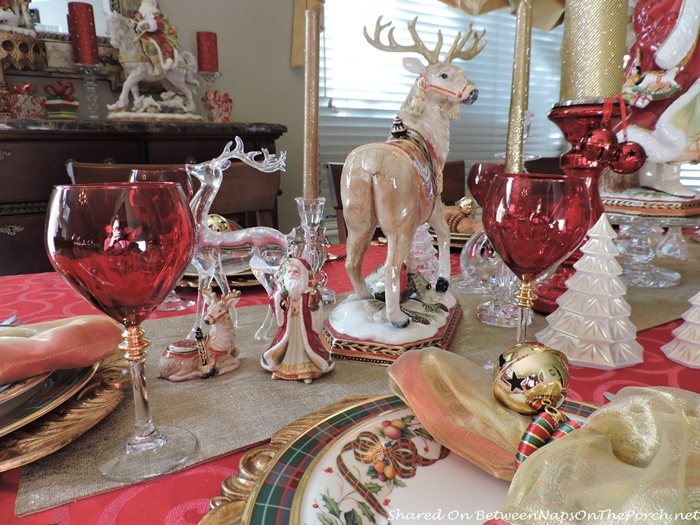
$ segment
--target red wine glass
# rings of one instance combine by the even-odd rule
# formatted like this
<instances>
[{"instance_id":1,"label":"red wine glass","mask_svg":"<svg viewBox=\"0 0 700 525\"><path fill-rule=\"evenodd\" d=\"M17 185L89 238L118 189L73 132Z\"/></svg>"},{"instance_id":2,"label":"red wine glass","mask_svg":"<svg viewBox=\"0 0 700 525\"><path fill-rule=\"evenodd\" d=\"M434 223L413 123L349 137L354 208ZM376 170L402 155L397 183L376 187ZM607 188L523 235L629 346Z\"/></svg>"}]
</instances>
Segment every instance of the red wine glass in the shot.
<instances>
[{"instance_id":1,"label":"red wine glass","mask_svg":"<svg viewBox=\"0 0 700 525\"><path fill-rule=\"evenodd\" d=\"M131 172L130 180L133 182L174 182L180 184L186 196L188 203L192 199L194 192L193 182L184 165L175 167L165 167L161 166L134 168ZM160 312L182 311L195 305L193 300L184 298L179 295L173 289L166 297L156 310Z\"/></svg>"},{"instance_id":2,"label":"red wine glass","mask_svg":"<svg viewBox=\"0 0 700 525\"><path fill-rule=\"evenodd\" d=\"M552 266L558 264L577 248L587 233L590 219L590 204L584 179L551 175L520 174L500 174L495 176L484 203L482 214L484 228L496 251L507 266L523 281L516 297L520 308L517 336L517 343L527 341L527 317L536 297L532 283Z\"/></svg>"},{"instance_id":3,"label":"red wine glass","mask_svg":"<svg viewBox=\"0 0 700 525\"><path fill-rule=\"evenodd\" d=\"M479 206L483 207L485 199L492 181L496 175L504 173L505 165L501 163L474 163L470 169L467 178L467 186L471 194Z\"/></svg>"},{"instance_id":4,"label":"red wine glass","mask_svg":"<svg viewBox=\"0 0 700 525\"><path fill-rule=\"evenodd\" d=\"M157 307L175 286L191 261L195 244L195 229L193 217L182 189L175 183L144 182L140 183L112 183L57 186L52 193L46 224L46 249L55 269L70 286L96 307L125 326L124 340L120 345L130 365L135 403L135 429L132 435L111 442L98 454L97 467L107 478L118 481L135 481L149 478L168 472L184 462L196 449L196 438L186 430L175 427L156 427L151 418L146 387L144 364L149 344L140 325Z\"/></svg>"}]
</instances>

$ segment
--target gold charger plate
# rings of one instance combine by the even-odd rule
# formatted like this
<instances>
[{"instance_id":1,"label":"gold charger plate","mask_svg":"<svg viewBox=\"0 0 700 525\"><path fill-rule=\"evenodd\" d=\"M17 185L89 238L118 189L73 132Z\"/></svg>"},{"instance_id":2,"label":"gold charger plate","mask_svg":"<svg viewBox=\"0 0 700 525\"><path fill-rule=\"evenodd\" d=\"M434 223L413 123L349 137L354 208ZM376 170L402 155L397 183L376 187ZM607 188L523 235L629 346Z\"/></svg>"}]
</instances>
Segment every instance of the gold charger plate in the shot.
<instances>
[{"instance_id":1,"label":"gold charger plate","mask_svg":"<svg viewBox=\"0 0 700 525\"><path fill-rule=\"evenodd\" d=\"M3 435L0 439L0 473L35 461L63 447L80 436L114 410L124 396L124 391L131 383L127 362L119 354L89 367L64 371L57 371L56 382L48 391L34 393L23 409L26 413L22 419L4 424ZM51 382L51 376L45 382Z\"/></svg>"},{"instance_id":2,"label":"gold charger plate","mask_svg":"<svg viewBox=\"0 0 700 525\"><path fill-rule=\"evenodd\" d=\"M458 249L462 249L472 236L473 234L470 233L468 234L452 232L450 234L450 248ZM430 233L433 238L433 245L437 245L437 238L435 233L431 228Z\"/></svg>"},{"instance_id":3,"label":"gold charger plate","mask_svg":"<svg viewBox=\"0 0 700 525\"><path fill-rule=\"evenodd\" d=\"M239 274L226 276L230 287L234 287L236 288L258 286L262 284L253 276L252 271L246 271ZM179 281L177 286L182 287L198 288L198 274L195 272L187 271L183 276L183 278ZM218 285L215 280L212 282L212 286L219 288Z\"/></svg>"}]
</instances>

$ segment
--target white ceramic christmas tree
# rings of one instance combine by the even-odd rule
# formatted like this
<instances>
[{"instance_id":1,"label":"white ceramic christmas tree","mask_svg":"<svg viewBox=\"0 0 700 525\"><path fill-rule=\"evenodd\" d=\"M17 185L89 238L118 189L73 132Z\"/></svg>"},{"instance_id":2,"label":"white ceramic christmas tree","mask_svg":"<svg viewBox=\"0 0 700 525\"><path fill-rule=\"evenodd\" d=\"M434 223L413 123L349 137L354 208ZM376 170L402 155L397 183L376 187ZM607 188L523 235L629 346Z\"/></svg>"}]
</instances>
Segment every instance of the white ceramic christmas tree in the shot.
<instances>
[{"instance_id":1,"label":"white ceramic christmas tree","mask_svg":"<svg viewBox=\"0 0 700 525\"><path fill-rule=\"evenodd\" d=\"M672 331L675 337L672 341L662 346L661 349L670 360L694 368L700 368L700 292L688 300L692 306L682 316L685 322Z\"/></svg>"},{"instance_id":2,"label":"white ceramic christmas tree","mask_svg":"<svg viewBox=\"0 0 700 525\"><path fill-rule=\"evenodd\" d=\"M634 365L643 361L643 348L636 340L636 327L629 321L630 307L623 297L627 288L619 279L622 269L615 259L619 252L614 243L616 235L604 213L588 234L589 239L581 249L583 256L573 265L577 272L566 282L568 290L556 300L560 307L547 317L548 327L536 334L538 341L566 354L571 364L602 369L612 369Z\"/></svg>"}]
</instances>

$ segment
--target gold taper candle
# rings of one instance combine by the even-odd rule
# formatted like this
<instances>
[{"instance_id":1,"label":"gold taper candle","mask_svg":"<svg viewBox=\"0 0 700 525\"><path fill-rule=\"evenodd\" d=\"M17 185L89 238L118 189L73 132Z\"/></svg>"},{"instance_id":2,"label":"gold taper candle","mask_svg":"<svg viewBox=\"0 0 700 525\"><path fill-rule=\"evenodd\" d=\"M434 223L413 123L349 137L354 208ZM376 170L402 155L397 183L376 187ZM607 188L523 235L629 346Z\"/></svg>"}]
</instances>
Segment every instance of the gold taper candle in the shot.
<instances>
[{"instance_id":1,"label":"gold taper candle","mask_svg":"<svg viewBox=\"0 0 700 525\"><path fill-rule=\"evenodd\" d=\"M506 149L505 168L505 173L519 173L523 171L523 150L524 116L528 106L531 37L532 21L532 0L521 0L517 9L512 82Z\"/></svg>"},{"instance_id":2,"label":"gold taper candle","mask_svg":"<svg viewBox=\"0 0 700 525\"><path fill-rule=\"evenodd\" d=\"M320 20L323 4L317 4L307 9L305 15L305 105L304 116L305 120L304 135L303 182L303 199L318 199L318 117L319 95L319 48Z\"/></svg>"},{"instance_id":3,"label":"gold taper candle","mask_svg":"<svg viewBox=\"0 0 700 525\"><path fill-rule=\"evenodd\" d=\"M565 10L565 25L562 49L562 65L560 101L581 100L595 100L613 96L620 92L622 84L623 60L625 53L625 38L628 19L628 0L567 0Z\"/></svg>"}]
</instances>

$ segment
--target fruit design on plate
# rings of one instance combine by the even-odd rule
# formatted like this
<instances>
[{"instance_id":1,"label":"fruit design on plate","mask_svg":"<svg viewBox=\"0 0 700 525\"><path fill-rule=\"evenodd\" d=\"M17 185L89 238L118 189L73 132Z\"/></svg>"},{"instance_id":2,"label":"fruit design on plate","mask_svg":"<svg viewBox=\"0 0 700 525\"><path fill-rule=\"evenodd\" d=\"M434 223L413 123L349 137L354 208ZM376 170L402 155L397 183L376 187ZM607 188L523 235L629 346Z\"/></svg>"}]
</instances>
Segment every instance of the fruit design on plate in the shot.
<instances>
[{"instance_id":1,"label":"fruit design on plate","mask_svg":"<svg viewBox=\"0 0 700 525\"><path fill-rule=\"evenodd\" d=\"M413 414L402 411L405 415L382 420L380 424L361 432L352 440L345 443L336 459L336 468L326 467L323 471L340 479L327 483L327 491L314 501L313 508L318 509L317 516L321 525L351 525L377 522L378 515L388 519L389 514L386 508L391 505L392 491L407 486L405 480L414 477L420 467L431 465L447 456L449 451L437 443L427 430L419 423Z\"/></svg>"}]
</instances>

